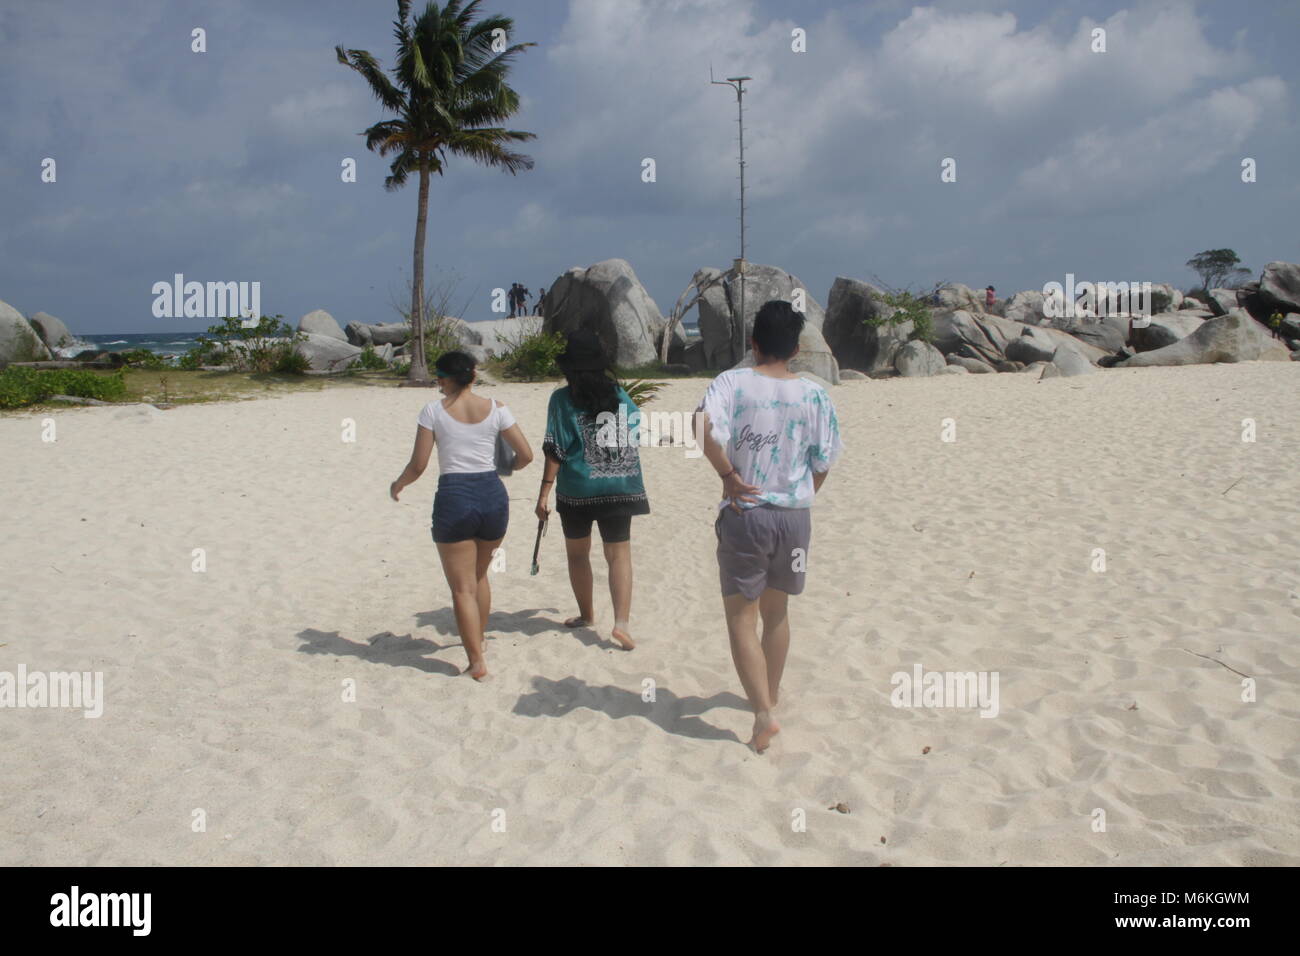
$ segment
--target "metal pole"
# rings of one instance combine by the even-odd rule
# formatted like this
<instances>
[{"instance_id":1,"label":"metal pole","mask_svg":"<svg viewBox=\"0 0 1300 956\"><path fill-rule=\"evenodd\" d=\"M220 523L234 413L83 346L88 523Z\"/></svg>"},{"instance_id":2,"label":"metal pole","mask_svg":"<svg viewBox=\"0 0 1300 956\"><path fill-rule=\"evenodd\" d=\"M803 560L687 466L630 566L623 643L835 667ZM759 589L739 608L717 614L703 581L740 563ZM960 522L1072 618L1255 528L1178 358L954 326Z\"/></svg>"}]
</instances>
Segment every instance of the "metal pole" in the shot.
<instances>
[{"instance_id":1,"label":"metal pole","mask_svg":"<svg viewBox=\"0 0 1300 956\"><path fill-rule=\"evenodd\" d=\"M745 230L745 167L744 152L743 99L744 92L743 81L747 78L742 77L737 79L738 122L739 134L740 200L740 256L742 267L740 278L740 315L738 323L736 353L738 362L743 357L745 350L744 328L745 322L745 265L746 253Z\"/></svg>"},{"instance_id":2,"label":"metal pole","mask_svg":"<svg viewBox=\"0 0 1300 956\"><path fill-rule=\"evenodd\" d=\"M711 71L711 83L715 85L730 85L736 90L738 107L740 193L740 257L738 261L740 285L739 308L733 340L734 353L736 362L743 358L745 351L745 258L746 252L745 229L745 178L743 108L744 82L752 78L748 76L730 77L725 82L713 80Z\"/></svg>"}]
</instances>

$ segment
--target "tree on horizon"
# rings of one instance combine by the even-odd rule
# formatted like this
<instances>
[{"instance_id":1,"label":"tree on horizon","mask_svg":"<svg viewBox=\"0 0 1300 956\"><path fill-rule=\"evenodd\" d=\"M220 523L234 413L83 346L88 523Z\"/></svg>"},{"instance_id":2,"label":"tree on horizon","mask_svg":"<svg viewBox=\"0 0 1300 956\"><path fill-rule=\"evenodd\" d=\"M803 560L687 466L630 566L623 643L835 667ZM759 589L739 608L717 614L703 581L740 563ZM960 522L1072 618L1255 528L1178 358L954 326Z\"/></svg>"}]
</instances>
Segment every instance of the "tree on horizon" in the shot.
<instances>
[{"instance_id":1,"label":"tree on horizon","mask_svg":"<svg viewBox=\"0 0 1300 956\"><path fill-rule=\"evenodd\" d=\"M1231 281L1241 281L1250 274L1248 269L1239 267L1240 259L1232 249L1223 249L1202 251L1184 264L1202 277L1204 291L1208 293L1211 288L1224 287L1224 283Z\"/></svg>"},{"instance_id":2,"label":"tree on horizon","mask_svg":"<svg viewBox=\"0 0 1300 956\"><path fill-rule=\"evenodd\" d=\"M391 192L403 187L412 171L419 175L418 211L414 244L411 315L413 349L409 381L426 385L429 380L424 348L423 281L430 173L443 174L448 155L459 155L512 173L533 168L533 159L510 149L510 144L536 139L534 133L505 129L501 125L519 109L519 96L506 82L514 56L535 43L507 44L514 25L512 18L493 14L476 20L480 0L450 0L440 8L433 0L413 22L410 18L411 0L398 0L398 17L393 24L398 56L391 80L368 51L334 47L338 61L361 75L386 111L397 115L365 129L366 147L384 157L395 153L384 188Z\"/></svg>"}]
</instances>

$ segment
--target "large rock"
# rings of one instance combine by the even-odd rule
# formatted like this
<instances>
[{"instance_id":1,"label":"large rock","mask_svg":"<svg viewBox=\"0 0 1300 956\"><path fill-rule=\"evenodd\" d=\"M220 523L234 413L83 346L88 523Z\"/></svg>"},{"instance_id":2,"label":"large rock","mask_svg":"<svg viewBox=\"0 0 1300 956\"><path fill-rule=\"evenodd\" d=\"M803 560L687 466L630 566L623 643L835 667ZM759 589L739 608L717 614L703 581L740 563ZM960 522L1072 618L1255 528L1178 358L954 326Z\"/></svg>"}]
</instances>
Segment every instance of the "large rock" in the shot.
<instances>
[{"instance_id":1,"label":"large rock","mask_svg":"<svg viewBox=\"0 0 1300 956\"><path fill-rule=\"evenodd\" d=\"M1264 305L1272 311L1279 311L1283 313L1300 312L1300 265L1277 261L1267 264L1260 277L1258 295L1265 299Z\"/></svg>"},{"instance_id":2,"label":"large rock","mask_svg":"<svg viewBox=\"0 0 1300 956\"><path fill-rule=\"evenodd\" d=\"M480 332L472 328L470 323L458 317L445 316L437 320L441 327L447 330L455 337L462 347L477 346L484 346L484 339Z\"/></svg>"},{"instance_id":3,"label":"large rock","mask_svg":"<svg viewBox=\"0 0 1300 956\"><path fill-rule=\"evenodd\" d=\"M1069 332L1074 338L1098 348L1105 352L1112 353L1122 348L1127 341L1129 317L1105 315L1097 318L1076 323Z\"/></svg>"},{"instance_id":4,"label":"large rock","mask_svg":"<svg viewBox=\"0 0 1300 956\"><path fill-rule=\"evenodd\" d=\"M1135 320L1131 335L1131 343L1137 352L1147 352L1156 350L1175 343L1193 332L1201 326L1204 320L1201 313L1194 313L1187 310L1179 310L1178 312L1164 313L1150 317L1148 326L1139 326Z\"/></svg>"},{"instance_id":5,"label":"large rock","mask_svg":"<svg viewBox=\"0 0 1300 956\"><path fill-rule=\"evenodd\" d=\"M1213 303L1217 308L1213 310L1217 316L1225 315L1240 305L1237 290L1217 288L1209 290L1208 294Z\"/></svg>"},{"instance_id":6,"label":"large rock","mask_svg":"<svg viewBox=\"0 0 1300 956\"><path fill-rule=\"evenodd\" d=\"M344 330L347 342L359 348L373 344L371 329L369 325L356 321L348 323Z\"/></svg>"},{"instance_id":7,"label":"large rock","mask_svg":"<svg viewBox=\"0 0 1300 956\"><path fill-rule=\"evenodd\" d=\"M328 335L308 333L296 344L297 350L307 358L313 371L337 371L349 367L361 356L362 348Z\"/></svg>"},{"instance_id":8,"label":"large rock","mask_svg":"<svg viewBox=\"0 0 1300 956\"><path fill-rule=\"evenodd\" d=\"M699 339L690 344L684 349L682 363L688 367L691 372L699 372L707 370L708 366L705 356L704 343Z\"/></svg>"},{"instance_id":9,"label":"large rock","mask_svg":"<svg viewBox=\"0 0 1300 956\"><path fill-rule=\"evenodd\" d=\"M326 335L344 341L348 341L343 329L330 313L320 308L307 313L301 317L297 327L297 331L310 334Z\"/></svg>"},{"instance_id":10,"label":"large rock","mask_svg":"<svg viewBox=\"0 0 1300 956\"><path fill-rule=\"evenodd\" d=\"M1049 362L1059 344L1043 327L1026 326L1020 336L1007 343L1004 352L1007 360L1021 362L1027 365L1037 362Z\"/></svg>"},{"instance_id":11,"label":"large rock","mask_svg":"<svg viewBox=\"0 0 1300 956\"><path fill-rule=\"evenodd\" d=\"M913 322L892 325L884 321L898 311L884 301L885 292L870 284L852 278L837 277L831 287L822 332L842 371L854 369L869 373L893 367L896 354L913 332Z\"/></svg>"},{"instance_id":12,"label":"large rock","mask_svg":"<svg viewBox=\"0 0 1300 956\"><path fill-rule=\"evenodd\" d=\"M22 314L6 303L0 300L0 368L12 362L42 361L51 359L51 354L36 331Z\"/></svg>"},{"instance_id":13,"label":"large rock","mask_svg":"<svg viewBox=\"0 0 1300 956\"><path fill-rule=\"evenodd\" d=\"M805 325L813 327L820 333L824 326L825 311L798 278L778 267L747 262L744 280L744 324L741 348L747 350L755 314L767 302L773 300L792 301L796 289L803 289ZM738 357L734 341L737 314L740 308L741 282L735 279L712 286L699 301L699 329L705 344L705 353L712 367L727 367L735 363ZM708 268L697 271L696 276L711 278L721 274L721 270Z\"/></svg>"},{"instance_id":14,"label":"large rock","mask_svg":"<svg viewBox=\"0 0 1300 956\"><path fill-rule=\"evenodd\" d=\"M992 366L976 358L961 355L957 353L951 353L945 357L947 365L963 367L968 372L979 374L992 373L996 371Z\"/></svg>"},{"instance_id":15,"label":"large rock","mask_svg":"<svg viewBox=\"0 0 1300 956\"><path fill-rule=\"evenodd\" d=\"M1028 290L1014 293L1005 303L1002 310L1002 314L1005 318L1037 326L1047 320L1044 309L1044 294L1038 291Z\"/></svg>"},{"instance_id":16,"label":"large rock","mask_svg":"<svg viewBox=\"0 0 1300 956\"><path fill-rule=\"evenodd\" d=\"M66 347L74 344L75 338L62 321L44 312L37 312L29 317L29 322L47 348L52 352L57 349Z\"/></svg>"},{"instance_id":17,"label":"large rock","mask_svg":"<svg viewBox=\"0 0 1300 956\"><path fill-rule=\"evenodd\" d=\"M412 331L410 326L405 323L381 323L369 325L371 342L376 345L389 344L396 346L406 344L411 337Z\"/></svg>"},{"instance_id":18,"label":"large rock","mask_svg":"<svg viewBox=\"0 0 1300 956\"><path fill-rule=\"evenodd\" d=\"M388 344L399 346L406 344L411 338L411 327L405 323L389 323L367 324L352 321L344 328L344 338L346 343L362 349L367 345L377 345Z\"/></svg>"},{"instance_id":19,"label":"large rock","mask_svg":"<svg viewBox=\"0 0 1300 956\"><path fill-rule=\"evenodd\" d=\"M1095 367L1081 352L1076 346L1068 343L1062 343L1053 354L1051 365L1055 366L1063 376L1070 377L1095 372Z\"/></svg>"},{"instance_id":20,"label":"large rock","mask_svg":"<svg viewBox=\"0 0 1300 956\"><path fill-rule=\"evenodd\" d=\"M811 373L833 385L841 384L838 363L827 346L820 330L810 322L805 322L799 341L799 350L790 363L790 369L797 373ZM733 367L737 368L753 366L753 354L749 351L742 360Z\"/></svg>"},{"instance_id":21,"label":"large rock","mask_svg":"<svg viewBox=\"0 0 1300 956\"><path fill-rule=\"evenodd\" d=\"M904 344L898 351L895 358L895 366L902 377L924 377L940 374L946 366L944 355L934 346L919 340L913 340Z\"/></svg>"},{"instance_id":22,"label":"large rock","mask_svg":"<svg viewBox=\"0 0 1300 956\"><path fill-rule=\"evenodd\" d=\"M1172 285L1167 283L1152 283L1151 290L1153 296L1157 293L1161 293L1168 298L1169 302L1167 307L1167 311L1176 311L1180 308L1184 298L1183 293L1178 289ZM1148 308L1151 303L1147 302Z\"/></svg>"},{"instance_id":23,"label":"large rock","mask_svg":"<svg viewBox=\"0 0 1300 956\"><path fill-rule=\"evenodd\" d=\"M566 333L582 328L589 328L598 336L613 364L623 366L643 365L657 360L654 340L665 322L656 304L641 284L630 264L624 259L608 259L585 268L571 268L554 282L546 294L544 331Z\"/></svg>"},{"instance_id":24,"label":"large rock","mask_svg":"<svg viewBox=\"0 0 1300 956\"><path fill-rule=\"evenodd\" d=\"M984 313L984 293L978 293L961 283L951 283L936 290L933 304L944 311L961 310L977 313Z\"/></svg>"},{"instance_id":25,"label":"large rock","mask_svg":"<svg viewBox=\"0 0 1300 956\"><path fill-rule=\"evenodd\" d=\"M1194 331L1177 342L1156 350L1139 354L1120 363L1116 367L1174 366L1223 362L1290 360L1289 350L1243 309L1235 309L1224 316L1206 320Z\"/></svg>"},{"instance_id":26,"label":"large rock","mask_svg":"<svg viewBox=\"0 0 1300 956\"><path fill-rule=\"evenodd\" d=\"M1006 348L1022 336L1028 328L1033 336L1042 336L1043 343L1052 342L1054 347L1064 342L1076 345L1085 357L1094 364L1107 352L1050 326L1029 326L1017 321L987 314L977 315L963 310L936 313L933 320L935 346L945 354L956 352L977 357L991 366L1003 359L1024 361L1047 360L1051 354L1029 358L1006 354Z\"/></svg>"}]
</instances>

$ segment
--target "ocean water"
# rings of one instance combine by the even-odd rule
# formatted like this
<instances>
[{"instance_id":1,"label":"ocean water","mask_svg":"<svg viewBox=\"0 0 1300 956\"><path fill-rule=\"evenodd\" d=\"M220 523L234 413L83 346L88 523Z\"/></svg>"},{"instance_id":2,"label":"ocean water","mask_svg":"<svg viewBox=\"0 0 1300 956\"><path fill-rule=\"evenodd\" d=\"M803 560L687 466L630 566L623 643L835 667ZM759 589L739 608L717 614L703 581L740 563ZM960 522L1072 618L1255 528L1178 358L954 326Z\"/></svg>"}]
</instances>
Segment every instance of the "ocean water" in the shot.
<instances>
[{"instance_id":1,"label":"ocean water","mask_svg":"<svg viewBox=\"0 0 1300 956\"><path fill-rule=\"evenodd\" d=\"M200 331L179 331L175 332L83 334L76 336L76 341L73 345L57 350L60 357L69 358L86 349L92 349L114 352L128 351L134 349L148 349L161 355L178 356L196 345Z\"/></svg>"}]
</instances>

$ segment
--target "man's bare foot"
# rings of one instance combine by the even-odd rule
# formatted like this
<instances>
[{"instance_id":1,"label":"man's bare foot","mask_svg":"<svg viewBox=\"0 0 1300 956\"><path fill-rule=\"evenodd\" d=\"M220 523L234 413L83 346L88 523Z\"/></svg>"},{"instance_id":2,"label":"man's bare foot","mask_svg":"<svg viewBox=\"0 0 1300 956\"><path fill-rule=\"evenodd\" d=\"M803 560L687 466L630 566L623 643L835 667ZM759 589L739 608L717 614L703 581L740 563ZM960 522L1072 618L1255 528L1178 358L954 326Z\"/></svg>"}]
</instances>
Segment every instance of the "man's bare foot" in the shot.
<instances>
[{"instance_id":1,"label":"man's bare foot","mask_svg":"<svg viewBox=\"0 0 1300 956\"><path fill-rule=\"evenodd\" d=\"M612 630L612 635L617 642L621 645L622 649L630 651L636 647L635 643L627 632L623 627L616 626Z\"/></svg>"},{"instance_id":2,"label":"man's bare foot","mask_svg":"<svg viewBox=\"0 0 1300 956\"><path fill-rule=\"evenodd\" d=\"M480 659L476 662L471 660L462 674L467 674L477 681L484 681L488 676L488 671L484 659Z\"/></svg>"},{"instance_id":3,"label":"man's bare foot","mask_svg":"<svg viewBox=\"0 0 1300 956\"><path fill-rule=\"evenodd\" d=\"M761 754L767 749L771 741L780 731L780 727L770 711L756 713L751 743L757 752Z\"/></svg>"},{"instance_id":4,"label":"man's bare foot","mask_svg":"<svg viewBox=\"0 0 1300 956\"><path fill-rule=\"evenodd\" d=\"M591 626L591 621L581 616L571 618L567 619L564 623L566 627L572 628L587 627Z\"/></svg>"}]
</instances>

